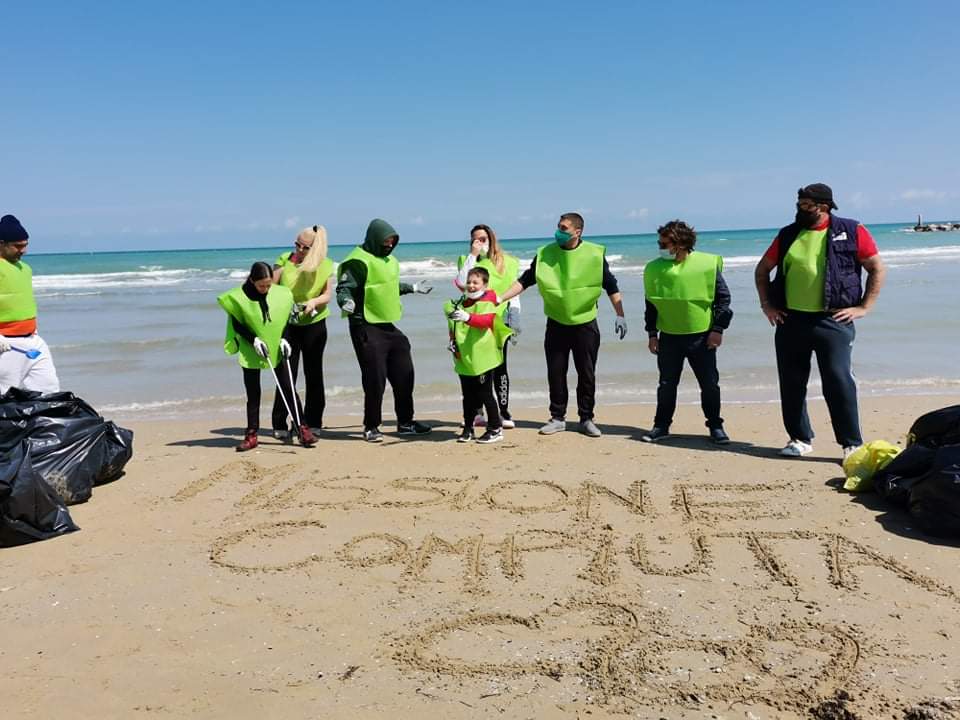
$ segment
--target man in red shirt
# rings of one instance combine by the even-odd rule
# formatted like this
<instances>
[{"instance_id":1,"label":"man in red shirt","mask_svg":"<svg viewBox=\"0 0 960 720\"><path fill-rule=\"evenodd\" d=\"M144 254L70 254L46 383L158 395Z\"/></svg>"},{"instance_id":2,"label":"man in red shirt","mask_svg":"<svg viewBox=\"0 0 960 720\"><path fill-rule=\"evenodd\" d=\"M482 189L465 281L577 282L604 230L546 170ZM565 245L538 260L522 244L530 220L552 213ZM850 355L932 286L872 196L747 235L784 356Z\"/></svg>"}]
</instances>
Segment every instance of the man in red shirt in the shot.
<instances>
[{"instance_id":1,"label":"man in red shirt","mask_svg":"<svg viewBox=\"0 0 960 720\"><path fill-rule=\"evenodd\" d=\"M813 433L806 409L806 393L812 354L816 353L823 389L836 439L845 457L862 443L858 409L856 381L852 371L852 350L855 337L854 321L865 316L876 302L885 274L885 268L870 232L858 221L834 216L831 211L837 209L830 186L817 183L799 189L795 222L782 228L756 267L755 280L762 310L771 324L776 327L775 342L783 420L790 440L780 452L783 456L796 457L811 453ZM866 286L861 285L861 269L867 272ZM775 268L776 274L771 282L770 274Z\"/></svg>"}]
</instances>

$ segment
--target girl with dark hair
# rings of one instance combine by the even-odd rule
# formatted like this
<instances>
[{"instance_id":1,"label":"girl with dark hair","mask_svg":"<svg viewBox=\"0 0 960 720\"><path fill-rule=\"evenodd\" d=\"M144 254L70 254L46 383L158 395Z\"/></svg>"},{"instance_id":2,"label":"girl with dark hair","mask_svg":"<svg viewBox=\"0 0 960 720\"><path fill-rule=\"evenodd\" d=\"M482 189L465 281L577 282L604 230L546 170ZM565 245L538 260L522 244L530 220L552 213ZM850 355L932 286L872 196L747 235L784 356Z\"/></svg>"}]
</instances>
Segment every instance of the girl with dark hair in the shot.
<instances>
[{"instance_id":1,"label":"girl with dark hair","mask_svg":"<svg viewBox=\"0 0 960 720\"><path fill-rule=\"evenodd\" d=\"M485 268L489 274L489 288L499 297L511 287L519 275L519 263L517 258L503 251L492 228L484 224L478 224L471 229L469 253L458 258L458 274L453 284L462 292L465 288L469 272L475 267ZM493 387L497 400L503 428L509 429L516 426L508 410L510 384L507 369L507 345L502 348L503 362L493 370ZM520 331L520 304L518 297L506 303L499 304L496 315L501 318L505 325L513 330L511 340L514 344ZM473 425L482 425L485 421L480 406Z\"/></svg>"},{"instance_id":2,"label":"girl with dark hair","mask_svg":"<svg viewBox=\"0 0 960 720\"><path fill-rule=\"evenodd\" d=\"M242 368L246 399L247 424L244 438L236 451L252 450L258 443L259 415L261 394L260 371L265 368L275 368L278 388L291 407L297 402L298 415L303 414L290 382L290 374L281 367L281 360L289 360L290 344L282 337L293 306L293 295L289 289L273 283L273 269L266 262L255 262L244 284L220 295L217 301L228 315L224 348L226 354L238 354L238 361ZM302 446L310 447L316 440L309 428L301 424L298 430Z\"/></svg>"}]
</instances>

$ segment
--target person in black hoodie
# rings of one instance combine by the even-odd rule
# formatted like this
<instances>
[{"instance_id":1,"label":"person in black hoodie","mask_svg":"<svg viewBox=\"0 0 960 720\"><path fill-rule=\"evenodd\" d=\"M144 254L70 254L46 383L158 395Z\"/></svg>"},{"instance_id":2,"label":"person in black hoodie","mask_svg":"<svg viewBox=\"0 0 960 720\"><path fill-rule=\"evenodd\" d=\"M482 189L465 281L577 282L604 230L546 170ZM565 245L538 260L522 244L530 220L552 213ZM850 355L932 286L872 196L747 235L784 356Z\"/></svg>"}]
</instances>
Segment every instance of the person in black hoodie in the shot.
<instances>
[{"instance_id":1,"label":"person in black hoodie","mask_svg":"<svg viewBox=\"0 0 960 720\"><path fill-rule=\"evenodd\" d=\"M414 370L409 340L394 324L402 315L400 295L412 293L428 294L433 288L426 282L410 284L399 281L399 263L391 254L399 241L399 235L389 223L379 218L370 221L363 244L356 247L340 264L336 295L338 305L348 319L351 338L360 368L364 395L364 439L369 442L382 442L382 402L387 380L393 389L398 435L422 435L432 431L429 426L414 420L413 390L414 386Z\"/></svg>"}]
</instances>

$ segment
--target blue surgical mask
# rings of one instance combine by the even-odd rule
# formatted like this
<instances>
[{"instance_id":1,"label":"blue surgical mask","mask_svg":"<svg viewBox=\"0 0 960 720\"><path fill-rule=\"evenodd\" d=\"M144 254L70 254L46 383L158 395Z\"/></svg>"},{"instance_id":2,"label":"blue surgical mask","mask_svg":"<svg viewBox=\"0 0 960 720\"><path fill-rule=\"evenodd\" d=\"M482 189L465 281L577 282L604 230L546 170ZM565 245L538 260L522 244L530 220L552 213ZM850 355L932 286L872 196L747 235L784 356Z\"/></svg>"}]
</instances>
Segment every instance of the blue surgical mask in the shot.
<instances>
[{"instance_id":1,"label":"blue surgical mask","mask_svg":"<svg viewBox=\"0 0 960 720\"><path fill-rule=\"evenodd\" d=\"M675 256L670 250L662 247L659 251L659 257L663 259L671 260L675 260Z\"/></svg>"},{"instance_id":2,"label":"blue surgical mask","mask_svg":"<svg viewBox=\"0 0 960 720\"><path fill-rule=\"evenodd\" d=\"M556 242L560 245L565 245L570 242L573 237L572 234L558 229L555 232L554 237Z\"/></svg>"}]
</instances>

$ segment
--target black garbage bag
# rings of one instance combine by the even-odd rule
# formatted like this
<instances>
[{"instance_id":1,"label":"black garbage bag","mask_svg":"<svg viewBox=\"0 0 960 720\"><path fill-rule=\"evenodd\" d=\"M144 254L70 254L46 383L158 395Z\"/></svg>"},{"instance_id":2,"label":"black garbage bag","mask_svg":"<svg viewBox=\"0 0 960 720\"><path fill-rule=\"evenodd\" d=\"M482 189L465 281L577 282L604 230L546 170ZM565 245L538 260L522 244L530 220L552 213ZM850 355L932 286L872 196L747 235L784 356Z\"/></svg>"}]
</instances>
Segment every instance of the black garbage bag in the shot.
<instances>
[{"instance_id":1,"label":"black garbage bag","mask_svg":"<svg viewBox=\"0 0 960 720\"><path fill-rule=\"evenodd\" d=\"M939 409L925 414L916 419L909 431L907 439L907 446L918 444L934 448L949 445L960 444L960 404Z\"/></svg>"},{"instance_id":2,"label":"black garbage bag","mask_svg":"<svg viewBox=\"0 0 960 720\"><path fill-rule=\"evenodd\" d=\"M960 444L938 448L930 471L916 482L910 491L909 506L910 513L917 519L925 532L932 535L944 537L960 537Z\"/></svg>"},{"instance_id":3,"label":"black garbage bag","mask_svg":"<svg viewBox=\"0 0 960 720\"><path fill-rule=\"evenodd\" d=\"M42 393L12 387L0 399L0 452L21 442L27 441L32 466L57 492L68 505L86 501L91 496L93 486L116 479L132 456L132 431L121 428L103 418L88 404L70 392Z\"/></svg>"},{"instance_id":4,"label":"black garbage bag","mask_svg":"<svg viewBox=\"0 0 960 720\"><path fill-rule=\"evenodd\" d=\"M0 453L0 547L9 547L46 539L79 529L73 522L63 501L54 490L32 466L28 444L25 440Z\"/></svg>"},{"instance_id":5,"label":"black garbage bag","mask_svg":"<svg viewBox=\"0 0 960 720\"><path fill-rule=\"evenodd\" d=\"M922 480L933 466L934 459L937 453L936 449L915 443L893 458L890 462L874 476L873 485L875 492L890 501L905 508L909 506L910 500L910 493L914 485Z\"/></svg>"}]
</instances>

